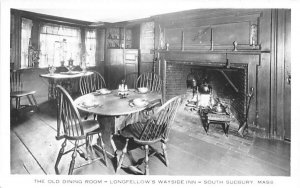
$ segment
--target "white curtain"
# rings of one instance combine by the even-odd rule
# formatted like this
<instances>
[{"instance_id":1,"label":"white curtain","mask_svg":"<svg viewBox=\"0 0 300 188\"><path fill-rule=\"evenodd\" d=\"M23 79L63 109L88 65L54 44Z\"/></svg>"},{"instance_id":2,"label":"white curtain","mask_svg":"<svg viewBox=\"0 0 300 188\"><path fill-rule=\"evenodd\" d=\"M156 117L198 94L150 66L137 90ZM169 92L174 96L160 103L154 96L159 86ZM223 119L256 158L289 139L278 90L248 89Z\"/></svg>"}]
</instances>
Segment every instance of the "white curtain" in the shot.
<instances>
[{"instance_id":1,"label":"white curtain","mask_svg":"<svg viewBox=\"0 0 300 188\"><path fill-rule=\"evenodd\" d=\"M28 66L28 51L29 45L31 38L31 32L33 24L31 19L22 18L21 35L21 68L27 68Z\"/></svg>"},{"instance_id":2,"label":"white curtain","mask_svg":"<svg viewBox=\"0 0 300 188\"><path fill-rule=\"evenodd\" d=\"M92 30L86 30L85 33L85 61L87 66L96 66L95 55L96 57L96 30L94 29Z\"/></svg>"},{"instance_id":3,"label":"white curtain","mask_svg":"<svg viewBox=\"0 0 300 188\"><path fill-rule=\"evenodd\" d=\"M57 66L61 66L61 62L64 61L64 65L68 65L68 60L71 59L73 60L73 65L80 65L81 58L81 38L80 29L72 27L46 23L42 25L40 31L40 67Z\"/></svg>"}]
</instances>

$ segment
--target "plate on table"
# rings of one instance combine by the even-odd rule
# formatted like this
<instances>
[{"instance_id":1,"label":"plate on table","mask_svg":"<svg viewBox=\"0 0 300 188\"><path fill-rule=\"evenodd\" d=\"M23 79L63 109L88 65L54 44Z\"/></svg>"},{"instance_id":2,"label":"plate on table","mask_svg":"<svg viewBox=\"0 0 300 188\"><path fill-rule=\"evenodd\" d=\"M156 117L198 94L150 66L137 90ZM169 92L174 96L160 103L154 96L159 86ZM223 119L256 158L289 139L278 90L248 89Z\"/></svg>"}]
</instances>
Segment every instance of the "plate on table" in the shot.
<instances>
[{"instance_id":1,"label":"plate on table","mask_svg":"<svg viewBox=\"0 0 300 188\"><path fill-rule=\"evenodd\" d=\"M101 95L109 94L113 91L106 89L108 88L102 88L98 90L96 90L96 93L103 94Z\"/></svg>"},{"instance_id":2,"label":"plate on table","mask_svg":"<svg viewBox=\"0 0 300 188\"><path fill-rule=\"evenodd\" d=\"M137 99L133 99L129 104L130 106L135 107L144 107L148 105L149 103L146 99L140 98L135 98Z\"/></svg>"},{"instance_id":3,"label":"plate on table","mask_svg":"<svg viewBox=\"0 0 300 188\"><path fill-rule=\"evenodd\" d=\"M67 72L61 72L58 74L69 75L74 75L79 74L82 72L74 71L71 71Z\"/></svg>"},{"instance_id":4,"label":"plate on table","mask_svg":"<svg viewBox=\"0 0 300 188\"><path fill-rule=\"evenodd\" d=\"M100 107L101 106L99 102L89 101L85 101L83 102L78 104L79 106L87 109L92 109L93 108Z\"/></svg>"}]
</instances>

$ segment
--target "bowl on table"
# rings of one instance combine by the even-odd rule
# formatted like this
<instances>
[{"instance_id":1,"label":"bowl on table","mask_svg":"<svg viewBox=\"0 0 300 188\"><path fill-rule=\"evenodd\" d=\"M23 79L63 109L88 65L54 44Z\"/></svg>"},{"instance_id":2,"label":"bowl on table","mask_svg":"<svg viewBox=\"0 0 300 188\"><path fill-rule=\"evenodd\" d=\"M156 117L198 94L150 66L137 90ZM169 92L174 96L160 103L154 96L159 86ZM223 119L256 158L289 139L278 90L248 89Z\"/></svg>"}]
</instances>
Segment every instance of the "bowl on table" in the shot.
<instances>
[{"instance_id":1,"label":"bowl on table","mask_svg":"<svg viewBox=\"0 0 300 188\"><path fill-rule=\"evenodd\" d=\"M139 91L137 92L142 93L147 93L148 92L148 88L146 87L141 87L136 89Z\"/></svg>"}]
</instances>

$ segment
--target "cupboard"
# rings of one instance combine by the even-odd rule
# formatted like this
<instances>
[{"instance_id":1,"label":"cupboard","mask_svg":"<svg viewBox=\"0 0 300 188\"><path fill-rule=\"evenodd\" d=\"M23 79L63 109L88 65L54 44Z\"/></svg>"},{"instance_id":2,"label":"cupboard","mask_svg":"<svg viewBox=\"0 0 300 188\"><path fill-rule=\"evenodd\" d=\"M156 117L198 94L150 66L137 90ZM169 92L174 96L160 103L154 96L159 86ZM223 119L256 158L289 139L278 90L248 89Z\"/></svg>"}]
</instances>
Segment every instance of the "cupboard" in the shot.
<instances>
[{"instance_id":1,"label":"cupboard","mask_svg":"<svg viewBox=\"0 0 300 188\"><path fill-rule=\"evenodd\" d=\"M106 54L106 62L105 60L106 66L105 75L105 79L109 88L112 89L116 89L121 82L122 79L125 79L125 75L132 73L138 72L138 49L107 49Z\"/></svg>"},{"instance_id":2,"label":"cupboard","mask_svg":"<svg viewBox=\"0 0 300 188\"><path fill-rule=\"evenodd\" d=\"M133 26L127 27L123 26L117 27L112 27L106 28L106 36L105 65L105 78L107 85L111 90L117 88L122 79L125 79L125 76L132 73L138 73L139 55L139 24ZM134 86L130 83L126 83L128 84Z\"/></svg>"}]
</instances>

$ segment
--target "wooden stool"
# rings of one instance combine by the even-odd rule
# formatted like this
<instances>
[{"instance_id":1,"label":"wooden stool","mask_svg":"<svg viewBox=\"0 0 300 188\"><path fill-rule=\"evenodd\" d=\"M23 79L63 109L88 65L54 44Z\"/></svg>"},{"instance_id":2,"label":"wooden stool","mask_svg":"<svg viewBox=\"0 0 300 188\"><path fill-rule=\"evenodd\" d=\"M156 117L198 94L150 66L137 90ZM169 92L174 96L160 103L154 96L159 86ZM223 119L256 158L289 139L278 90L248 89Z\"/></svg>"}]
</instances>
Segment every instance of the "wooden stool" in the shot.
<instances>
[{"instance_id":1,"label":"wooden stool","mask_svg":"<svg viewBox=\"0 0 300 188\"><path fill-rule=\"evenodd\" d=\"M226 114L218 114L212 113L208 113L206 114L207 118L207 122L205 130L207 134L209 128L209 124L212 123L222 124L222 127L224 132L227 137L228 135L228 131L231 120L232 120L230 116Z\"/></svg>"}]
</instances>

